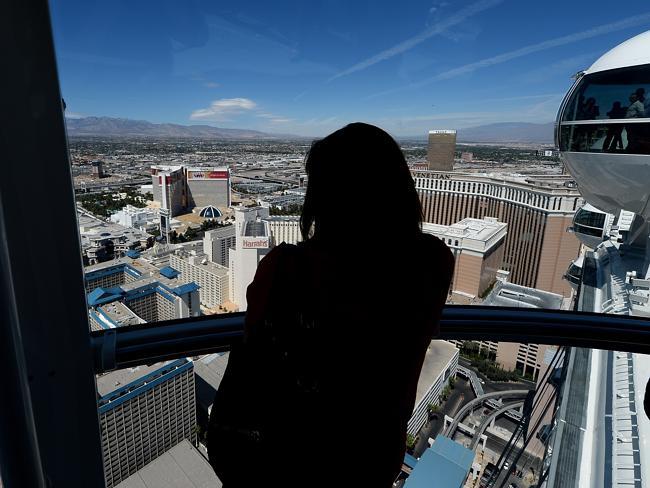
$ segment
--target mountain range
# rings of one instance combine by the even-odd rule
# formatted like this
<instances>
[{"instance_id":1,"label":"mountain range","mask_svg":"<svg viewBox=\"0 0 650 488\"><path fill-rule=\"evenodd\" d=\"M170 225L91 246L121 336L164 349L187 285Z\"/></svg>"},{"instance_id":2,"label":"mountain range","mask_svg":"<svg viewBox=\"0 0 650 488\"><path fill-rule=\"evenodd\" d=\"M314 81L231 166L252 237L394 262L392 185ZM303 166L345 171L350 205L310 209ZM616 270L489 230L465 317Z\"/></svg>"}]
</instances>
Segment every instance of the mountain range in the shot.
<instances>
[{"instance_id":1,"label":"mountain range","mask_svg":"<svg viewBox=\"0 0 650 488\"><path fill-rule=\"evenodd\" d=\"M101 117L86 117L82 118L66 118L67 133L72 136L136 137L163 138L227 139L231 140L252 139L259 140L284 138L289 137L298 138L293 136L266 133L254 130L222 128L205 125L185 125L165 123L158 124L142 120L134 120L121 118Z\"/></svg>"},{"instance_id":2,"label":"mountain range","mask_svg":"<svg viewBox=\"0 0 650 488\"><path fill-rule=\"evenodd\" d=\"M543 123L505 122L507 123L497 123L467 128L458 130L457 141L462 142L485 143L529 143L552 144L554 140L554 122Z\"/></svg>"},{"instance_id":3,"label":"mountain range","mask_svg":"<svg viewBox=\"0 0 650 488\"><path fill-rule=\"evenodd\" d=\"M241 140L303 139L298 136L287 134L274 134L248 129L222 128L205 125L185 125L165 123L152 123L148 121L106 117L86 117L82 118L66 118L66 122L68 134L72 136L133 137L158 138L185 138L208 139ZM553 123L535 123L510 122L484 125L462 129L458 131L458 142L487 143L534 143L549 144L553 142Z\"/></svg>"}]
</instances>

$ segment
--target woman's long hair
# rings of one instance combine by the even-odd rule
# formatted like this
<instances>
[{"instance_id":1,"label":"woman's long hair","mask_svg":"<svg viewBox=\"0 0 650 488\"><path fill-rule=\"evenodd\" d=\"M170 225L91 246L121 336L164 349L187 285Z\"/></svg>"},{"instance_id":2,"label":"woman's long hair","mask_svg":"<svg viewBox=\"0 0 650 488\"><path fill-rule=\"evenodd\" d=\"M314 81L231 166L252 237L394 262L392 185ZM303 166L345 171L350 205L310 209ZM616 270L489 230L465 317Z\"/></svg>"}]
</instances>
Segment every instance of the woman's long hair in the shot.
<instances>
[{"instance_id":1,"label":"woman's long hair","mask_svg":"<svg viewBox=\"0 0 650 488\"><path fill-rule=\"evenodd\" d=\"M309 179L300 224L303 241L315 237L324 240L331 240L351 232L359 236L382 241L387 234L400 238L409 238L421 233L422 210L419 198L403 153L394 139L379 127L357 122L348 125L313 143L306 158L306 171Z\"/></svg>"}]
</instances>

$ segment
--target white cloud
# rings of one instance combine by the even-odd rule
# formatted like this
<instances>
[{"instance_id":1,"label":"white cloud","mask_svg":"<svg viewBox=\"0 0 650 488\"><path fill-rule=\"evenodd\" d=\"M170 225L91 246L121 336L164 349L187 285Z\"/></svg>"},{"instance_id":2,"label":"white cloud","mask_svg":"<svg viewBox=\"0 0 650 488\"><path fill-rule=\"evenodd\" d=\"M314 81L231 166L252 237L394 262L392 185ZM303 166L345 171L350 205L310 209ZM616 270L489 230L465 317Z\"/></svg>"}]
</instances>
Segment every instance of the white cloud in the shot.
<instances>
[{"instance_id":1,"label":"white cloud","mask_svg":"<svg viewBox=\"0 0 650 488\"><path fill-rule=\"evenodd\" d=\"M78 119L86 117L84 114L79 113L75 112L71 112L66 110L65 113L65 117L69 119Z\"/></svg>"},{"instance_id":2,"label":"white cloud","mask_svg":"<svg viewBox=\"0 0 650 488\"><path fill-rule=\"evenodd\" d=\"M484 68L507 62L517 58L538 52L614 32L639 25L650 23L650 12L638 14L619 21L598 26L587 30L548 40L494 56L471 63L440 73L433 77L373 95L367 98L372 98L400 91L405 89L418 88L437 81L451 79Z\"/></svg>"},{"instance_id":3,"label":"white cloud","mask_svg":"<svg viewBox=\"0 0 650 488\"><path fill-rule=\"evenodd\" d=\"M397 55L405 52L433 36L443 33L448 29L461 23L468 18L497 5L503 2L503 0L481 0L461 10L443 21L434 24L425 30L415 36L377 54L349 68L340 72L328 79L330 81L360 71L380 62L391 58Z\"/></svg>"},{"instance_id":4,"label":"white cloud","mask_svg":"<svg viewBox=\"0 0 650 488\"><path fill-rule=\"evenodd\" d=\"M255 109L257 105L254 101L246 98L232 98L228 99L221 99L213 101L208 108L200 109L193 111L190 116L191 120L223 121L245 112Z\"/></svg>"},{"instance_id":5,"label":"white cloud","mask_svg":"<svg viewBox=\"0 0 650 488\"><path fill-rule=\"evenodd\" d=\"M288 123L294 120L283 116L281 116L266 112L258 112L256 115L259 117L267 119L272 123Z\"/></svg>"}]
</instances>

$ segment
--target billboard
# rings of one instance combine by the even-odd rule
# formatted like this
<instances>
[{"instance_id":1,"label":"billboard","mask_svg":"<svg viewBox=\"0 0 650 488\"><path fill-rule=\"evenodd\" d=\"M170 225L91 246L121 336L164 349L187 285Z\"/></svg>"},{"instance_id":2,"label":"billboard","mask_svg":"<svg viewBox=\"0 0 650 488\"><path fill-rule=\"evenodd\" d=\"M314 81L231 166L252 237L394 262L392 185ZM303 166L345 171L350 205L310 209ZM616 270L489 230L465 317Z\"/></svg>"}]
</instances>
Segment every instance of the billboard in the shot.
<instances>
[{"instance_id":1,"label":"billboard","mask_svg":"<svg viewBox=\"0 0 650 488\"><path fill-rule=\"evenodd\" d=\"M269 248L270 244L269 237L242 237L242 249L262 249Z\"/></svg>"},{"instance_id":2,"label":"billboard","mask_svg":"<svg viewBox=\"0 0 650 488\"><path fill-rule=\"evenodd\" d=\"M226 170L216 170L218 171L210 170L192 170L188 172L188 180L223 180L229 178L229 172Z\"/></svg>"}]
</instances>

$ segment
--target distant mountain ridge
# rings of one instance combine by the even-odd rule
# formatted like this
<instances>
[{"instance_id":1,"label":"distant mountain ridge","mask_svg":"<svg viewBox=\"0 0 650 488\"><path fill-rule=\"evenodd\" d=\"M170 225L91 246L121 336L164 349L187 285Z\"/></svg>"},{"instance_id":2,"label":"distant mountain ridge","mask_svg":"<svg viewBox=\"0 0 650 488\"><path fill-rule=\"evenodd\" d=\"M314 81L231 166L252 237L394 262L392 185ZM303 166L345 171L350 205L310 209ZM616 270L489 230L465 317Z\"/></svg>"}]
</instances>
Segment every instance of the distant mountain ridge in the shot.
<instances>
[{"instance_id":1,"label":"distant mountain ridge","mask_svg":"<svg viewBox=\"0 0 650 488\"><path fill-rule=\"evenodd\" d=\"M271 134L255 130L222 128L205 125L185 125L165 123L158 124L142 120L134 120L121 118L103 117L85 117L83 118L66 118L66 126L69 135L74 136L136 137L185 138L226 139L232 140L241 139L254 139L258 140L269 139L277 139L296 136L277 134Z\"/></svg>"},{"instance_id":2,"label":"distant mountain ridge","mask_svg":"<svg viewBox=\"0 0 650 488\"><path fill-rule=\"evenodd\" d=\"M542 123L506 122L504 123L497 123L473 127L458 130L458 134L457 138L459 142L490 143L529 143L552 144L554 140L554 122Z\"/></svg>"},{"instance_id":3,"label":"distant mountain ridge","mask_svg":"<svg viewBox=\"0 0 650 488\"><path fill-rule=\"evenodd\" d=\"M206 125L186 125L166 123L152 123L147 121L108 117L86 117L82 118L66 118L67 133L72 136L134 137L218 139L227 140L266 140L289 139L305 139L302 137L289 134L273 134L249 129L223 128ZM506 122L478 126L458 130L458 142L485 143L529 143L552 144L554 126L553 122L543 123Z\"/></svg>"}]
</instances>

